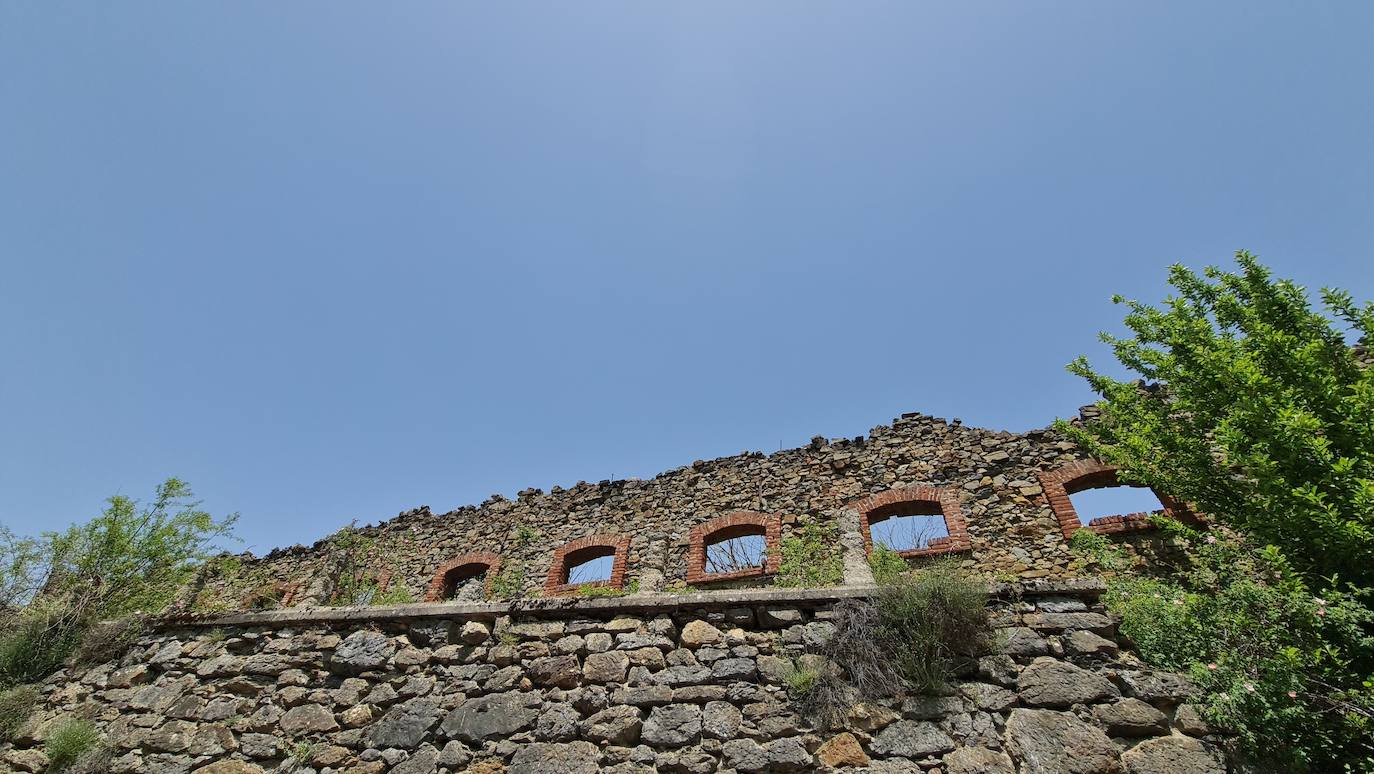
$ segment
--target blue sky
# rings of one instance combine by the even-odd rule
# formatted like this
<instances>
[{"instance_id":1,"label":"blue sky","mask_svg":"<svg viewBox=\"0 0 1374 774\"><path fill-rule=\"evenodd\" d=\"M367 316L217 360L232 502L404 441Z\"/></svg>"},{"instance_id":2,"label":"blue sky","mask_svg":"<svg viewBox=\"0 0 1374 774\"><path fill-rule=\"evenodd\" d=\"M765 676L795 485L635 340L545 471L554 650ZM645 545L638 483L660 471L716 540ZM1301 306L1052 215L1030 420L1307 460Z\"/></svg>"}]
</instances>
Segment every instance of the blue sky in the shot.
<instances>
[{"instance_id":1,"label":"blue sky","mask_svg":"<svg viewBox=\"0 0 1374 774\"><path fill-rule=\"evenodd\" d=\"M1102 358L1095 332L1120 327L1110 294L1160 299L1167 263L1224 263L1237 247L1253 250L1282 274L1374 298L1374 5L1363 3L893 3L233 4L0 4L0 523L30 533L90 517L110 493L144 496L167 475L189 479L214 512L241 511L244 545L260 552L426 503L438 511L522 488L652 474L700 458L802 445L813 435L854 436L909 410L1015 431L1044 425L1093 397L1062 365L1081 352Z\"/></svg>"}]
</instances>

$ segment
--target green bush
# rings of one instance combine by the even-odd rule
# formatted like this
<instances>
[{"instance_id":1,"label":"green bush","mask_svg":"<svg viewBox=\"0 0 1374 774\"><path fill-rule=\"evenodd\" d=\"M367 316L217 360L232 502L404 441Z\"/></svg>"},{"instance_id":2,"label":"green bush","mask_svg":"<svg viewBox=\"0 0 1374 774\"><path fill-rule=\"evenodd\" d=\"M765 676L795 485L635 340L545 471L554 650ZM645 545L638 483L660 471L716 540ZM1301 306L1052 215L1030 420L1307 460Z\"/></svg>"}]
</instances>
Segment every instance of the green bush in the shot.
<instances>
[{"instance_id":1,"label":"green bush","mask_svg":"<svg viewBox=\"0 0 1374 774\"><path fill-rule=\"evenodd\" d=\"M59 602L45 600L34 603L10 616L0 629L0 688L39 680L59 668L77 647L82 635L81 622L72 616L68 606Z\"/></svg>"},{"instance_id":2,"label":"green bush","mask_svg":"<svg viewBox=\"0 0 1374 774\"><path fill-rule=\"evenodd\" d=\"M216 541L229 537L234 516L218 520L200 508L186 483L173 478L158 487L153 502L145 506L125 496L111 497L102 513L88 522L36 539L17 539L7 530L0 528L0 610L6 611L0 621L0 688L37 680L56 670L75 649L95 622L163 611L195 575Z\"/></svg>"},{"instance_id":3,"label":"green bush","mask_svg":"<svg viewBox=\"0 0 1374 774\"><path fill-rule=\"evenodd\" d=\"M954 662L959 657L976 656L990 649L992 644L992 629L987 609L987 588L985 583L960 569L955 562L935 562L912 574L902 576L881 586L874 600L887 640L895 644L893 655L896 666L908 684L920 691L933 691L943 686Z\"/></svg>"},{"instance_id":4,"label":"green bush","mask_svg":"<svg viewBox=\"0 0 1374 774\"><path fill-rule=\"evenodd\" d=\"M894 583L910 569L905 559L897 552L891 548L880 543L875 545L868 558L868 562L875 581L880 584Z\"/></svg>"},{"instance_id":5,"label":"green bush","mask_svg":"<svg viewBox=\"0 0 1374 774\"><path fill-rule=\"evenodd\" d=\"M114 660L124 654L146 631L145 621L142 617L131 615L116 620L98 623L85 630L73 655L76 663L85 666L95 665Z\"/></svg>"},{"instance_id":6,"label":"green bush","mask_svg":"<svg viewBox=\"0 0 1374 774\"><path fill-rule=\"evenodd\" d=\"M491 597L502 600L515 600L524 597L527 578L524 566L516 560L510 560L503 563L500 571L493 580L491 586Z\"/></svg>"},{"instance_id":7,"label":"green bush","mask_svg":"<svg viewBox=\"0 0 1374 774\"><path fill-rule=\"evenodd\" d=\"M0 743L11 741L14 735L32 713L40 695L35 687L24 685L0 692Z\"/></svg>"},{"instance_id":8,"label":"green bush","mask_svg":"<svg viewBox=\"0 0 1374 774\"><path fill-rule=\"evenodd\" d=\"M835 634L822 649L822 654L840 670L832 673L823 670L812 680L803 703L808 714L823 725L833 725L842 719L854 701L878 701L899 698L911 692L930 692L943 687L957 660L986 653L993 646L993 631L987 609L987 587L983 581L965 572L952 562L937 562L910 572L883 575L884 580L871 600L844 600L834 608Z\"/></svg>"},{"instance_id":9,"label":"green bush","mask_svg":"<svg viewBox=\"0 0 1374 774\"><path fill-rule=\"evenodd\" d=\"M1186 570L1168 578L1114 577L1103 601L1121 620L1120 630L1146 661L1158 667L1188 673L1200 689L1205 717L1217 726L1234 730L1244 752L1274 771L1374 771L1370 718L1374 717L1374 688L1362 680L1356 656L1369 647L1368 635L1374 616L1358 598L1334 590L1315 595L1275 549L1256 549L1236 536L1217 530L1204 534L1178 523L1165 523L1165 529L1185 547L1190 562ZM1332 690L1342 684L1362 687Z\"/></svg>"},{"instance_id":10,"label":"green bush","mask_svg":"<svg viewBox=\"0 0 1374 774\"><path fill-rule=\"evenodd\" d=\"M403 584L395 584L384 591L376 594L372 599L371 604L375 606L384 606L410 604L417 602L415 595Z\"/></svg>"},{"instance_id":11,"label":"green bush","mask_svg":"<svg viewBox=\"0 0 1374 774\"><path fill-rule=\"evenodd\" d=\"M82 719L71 718L55 726L49 733L45 741L45 750L50 760L50 770L58 771L68 768L90 751L96 749L100 742L100 735L91 723Z\"/></svg>"},{"instance_id":12,"label":"green bush","mask_svg":"<svg viewBox=\"0 0 1374 774\"><path fill-rule=\"evenodd\" d=\"M778 573L774 579L774 585L785 587L795 587L810 588L836 585L843 581L843 561L840 544L835 530L832 526L809 523L781 539L781 556Z\"/></svg>"}]
</instances>

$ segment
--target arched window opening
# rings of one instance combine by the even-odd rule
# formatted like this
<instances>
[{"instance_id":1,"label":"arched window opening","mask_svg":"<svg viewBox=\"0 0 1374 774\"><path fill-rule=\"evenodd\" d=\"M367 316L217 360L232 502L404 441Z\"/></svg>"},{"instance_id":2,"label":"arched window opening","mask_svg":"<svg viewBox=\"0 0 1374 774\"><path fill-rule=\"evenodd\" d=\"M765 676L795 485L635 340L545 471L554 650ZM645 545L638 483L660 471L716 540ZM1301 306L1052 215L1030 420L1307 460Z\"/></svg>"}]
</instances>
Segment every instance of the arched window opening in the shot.
<instances>
[{"instance_id":1,"label":"arched window opening","mask_svg":"<svg viewBox=\"0 0 1374 774\"><path fill-rule=\"evenodd\" d=\"M870 524L871 535L874 545L900 552L941 546L949 540L949 534L943 516L939 514L899 514L884 518L875 524Z\"/></svg>"},{"instance_id":2,"label":"arched window opening","mask_svg":"<svg viewBox=\"0 0 1374 774\"><path fill-rule=\"evenodd\" d=\"M1150 515L1157 514L1195 520L1181 504L1166 495L1144 487L1134 486L1121 481L1115 468L1093 460L1080 460L1051 471L1040 472L1039 477L1047 500L1066 539L1078 530L1086 528L1102 534L1110 534L1151 528Z\"/></svg>"},{"instance_id":3,"label":"arched window opening","mask_svg":"<svg viewBox=\"0 0 1374 774\"><path fill-rule=\"evenodd\" d=\"M1108 519L1117 518L1135 520L1147 518L1151 514L1160 514L1166 509L1154 491L1146 487L1122 485L1086 489L1070 493L1069 498L1082 525L1097 525L1109 523Z\"/></svg>"},{"instance_id":4,"label":"arched window opening","mask_svg":"<svg viewBox=\"0 0 1374 774\"><path fill-rule=\"evenodd\" d=\"M880 492L858 501L850 506L858 511L860 526L866 549L870 552L876 547L885 547L911 559L971 550L971 543L957 494L954 490L926 485L918 485Z\"/></svg>"},{"instance_id":5,"label":"arched window opening","mask_svg":"<svg viewBox=\"0 0 1374 774\"><path fill-rule=\"evenodd\" d=\"M446 601L473 602L483 601L486 597L487 581L491 569L487 565L474 564L452 569L445 576L441 599Z\"/></svg>"},{"instance_id":6,"label":"arched window opening","mask_svg":"<svg viewBox=\"0 0 1374 774\"><path fill-rule=\"evenodd\" d=\"M705 547L705 572L710 573L731 573L764 569L767 557L765 530L761 527L747 527L748 532L733 535L717 533Z\"/></svg>"},{"instance_id":7,"label":"arched window opening","mask_svg":"<svg viewBox=\"0 0 1374 774\"><path fill-rule=\"evenodd\" d=\"M581 587L596 586L620 589L624 586L630 541L629 536L609 534L589 535L572 541L555 550L545 585L545 593L550 596L578 591Z\"/></svg>"},{"instance_id":8,"label":"arched window opening","mask_svg":"<svg viewBox=\"0 0 1374 774\"><path fill-rule=\"evenodd\" d=\"M780 551L781 517L777 514L743 511L724 515L696 525L689 530L689 537L687 582L691 584L741 580L758 577L777 572L781 560Z\"/></svg>"},{"instance_id":9,"label":"arched window opening","mask_svg":"<svg viewBox=\"0 0 1374 774\"><path fill-rule=\"evenodd\" d=\"M569 558L570 563L564 583L578 585L586 583L609 582L611 578L614 565L615 551L613 547L598 547L588 550L589 553Z\"/></svg>"},{"instance_id":10,"label":"arched window opening","mask_svg":"<svg viewBox=\"0 0 1374 774\"><path fill-rule=\"evenodd\" d=\"M425 594L426 602L446 601L465 602L477 602L485 600L490 594L492 582L500 570L501 559L498 555L488 552L473 552L458 556L440 565L437 569Z\"/></svg>"}]
</instances>

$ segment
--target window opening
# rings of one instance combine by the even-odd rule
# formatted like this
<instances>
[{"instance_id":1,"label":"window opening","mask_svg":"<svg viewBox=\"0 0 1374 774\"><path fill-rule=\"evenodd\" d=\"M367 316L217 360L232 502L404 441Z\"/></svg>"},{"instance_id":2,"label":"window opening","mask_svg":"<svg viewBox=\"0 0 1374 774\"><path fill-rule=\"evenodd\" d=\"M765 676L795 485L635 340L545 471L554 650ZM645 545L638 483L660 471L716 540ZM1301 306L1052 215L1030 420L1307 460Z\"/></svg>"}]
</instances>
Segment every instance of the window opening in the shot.
<instances>
[{"instance_id":1,"label":"window opening","mask_svg":"<svg viewBox=\"0 0 1374 774\"><path fill-rule=\"evenodd\" d=\"M607 547L604 554L594 556L568 567L566 583L571 584L577 584L611 580L615 554L614 548Z\"/></svg>"},{"instance_id":2,"label":"window opening","mask_svg":"<svg viewBox=\"0 0 1374 774\"><path fill-rule=\"evenodd\" d=\"M1104 517L1155 513L1162 512L1164 508L1157 495L1148 487L1130 486L1108 486L1083 490L1069 494L1069 499L1082 524L1090 525L1095 521Z\"/></svg>"},{"instance_id":3,"label":"window opening","mask_svg":"<svg viewBox=\"0 0 1374 774\"><path fill-rule=\"evenodd\" d=\"M943 516L938 514L899 514L884 519L876 523L870 523L870 533L873 544L897 551L906 551L937 546L948 541L949 535Z\"/></svg>"},{"instance_id":4,"label":"window opening","mask_svg":"<svg viewBox=\"0 0 1374 774\"><path fill-rule=\"evenodd\" d=\"M736 572L764 568L766 561L766 534L760 527L757 532L724 537L706 545L705 554L705 572L711 574Z\"/></svg>"}]
</instances>

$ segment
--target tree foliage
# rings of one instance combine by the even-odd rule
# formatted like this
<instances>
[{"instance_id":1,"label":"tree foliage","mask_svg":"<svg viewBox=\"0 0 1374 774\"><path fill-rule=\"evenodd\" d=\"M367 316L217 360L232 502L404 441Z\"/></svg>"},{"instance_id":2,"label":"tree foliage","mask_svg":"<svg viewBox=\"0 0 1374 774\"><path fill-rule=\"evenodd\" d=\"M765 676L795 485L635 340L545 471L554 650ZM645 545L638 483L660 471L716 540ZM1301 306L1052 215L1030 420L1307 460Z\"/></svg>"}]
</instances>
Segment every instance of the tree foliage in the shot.
<instances>
[{"instance_id":1,"label":"tree foliage","mask_svg":"<svg viewBox=\"0 0 1374 774\"><path fill-rule=\"evenodd\" d=\"M1102 420L1066 430L1095 456L1120 468L1124 477L1168 493L1265 544L1279 545L1296 568L1325 585L1336 577L1364 586L1374 585L1374 369L1362 366L1348 336L1374 344L1374 302L1358 306L1347 292L1324 289L1321 294L1329 316L1313 308L1303 287L1277 279L1252 256L1240 251L1238 273L1209 268L1201 276L1179 265L1170 268L1169 281L1177 291L1161 307L1115 298L1129 308L1125 321L1132 337L1101 336L1122 364L1159 388L1104 376L1080 357L1069 367L1102 395Z\"/></svg>"},{"instance_id":2,"label":"tree foliage","mask_svg":"<svg viewBox=\"0 0 1374 774\"><path fill-rule=\"evenodd\" d=\"M1058 426L1097 458L1117 467L1123 479L1168 493L1205 517L1213 527L1204 534L1176 522L1158 520L1186 554L1177 570L1160 578L1120 576L1111 582L1107 603L1122 617L1122 629L1149 662L1165 668L1189 671L1201 689L1209 720L1235 731L1244 749L1276 771L1374 771L1374 638L1374 615L1368 606L1374 573L1374 375L1360 344L1374 343L1374 304L1357 305L1343 290L1322 290L1322 309L1314 308L1304 288L1274 276L1252 256L1241 251L1237 271L1170 269L1169 282L1177 292L1158 306L1115 298L1127 306L1128 338L1102 334L1119 362L1141 378L1127 382L1104 375L1081 357L1069 366L1102 396L1100 416L1080 425L1061 422ZM1096 540L1075 540L1074 545L1101 568L1120 571L1128 565Z\"/></svg>"},{"instance_id":3,"label":"tree foliage","mask_svg":"<svg viewBox=\"0 0 1374 774\"><path fill-rule=\"evenodd\" d=\"M18 538L6 529L0 535L0 663L0 686L37 678L57 667L79 644L83 635L98 621L163 611L222 539L229 538L236 515L218 519L202 509L186 483L172 477L156 488L153 499L145 504L124 496L111 497L101 514L87 522L34 538Z\"/></svg>"}]
</instances>

